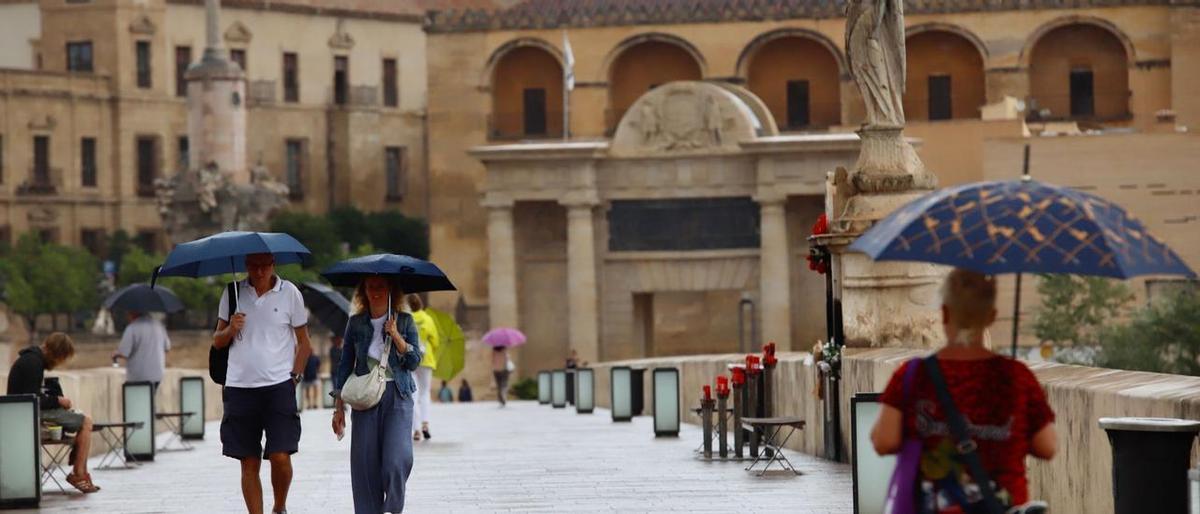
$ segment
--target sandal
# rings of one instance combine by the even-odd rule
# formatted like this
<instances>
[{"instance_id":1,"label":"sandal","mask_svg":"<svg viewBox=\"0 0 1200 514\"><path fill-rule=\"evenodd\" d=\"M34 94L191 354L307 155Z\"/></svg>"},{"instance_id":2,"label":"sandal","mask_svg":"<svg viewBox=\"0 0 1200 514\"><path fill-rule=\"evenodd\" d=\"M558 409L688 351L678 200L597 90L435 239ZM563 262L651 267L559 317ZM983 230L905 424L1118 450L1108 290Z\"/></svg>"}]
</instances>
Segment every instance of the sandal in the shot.
<instances>
[{"instance_id":1,"label":"sandal","mask_svg":"<svg viewBox=\"0 0 1200 514\"><path fill-rule=\"evenodd\" d=\"M67 475L66 480L67 482L78 490L86 494L96 492L101 489L93 483L89 474L79 475L71 474Z\"/></svg>"},{"instance_id":2,"label":"sandal","mask_svg":"<svg viewBox=\"0 0 1200 514\"><path fill-rule=\"evenodd\" d=\"M413 435L414 442L415 441L421 441L421 432L417 431L415 431Z\"/></svg>"}]
</instances>

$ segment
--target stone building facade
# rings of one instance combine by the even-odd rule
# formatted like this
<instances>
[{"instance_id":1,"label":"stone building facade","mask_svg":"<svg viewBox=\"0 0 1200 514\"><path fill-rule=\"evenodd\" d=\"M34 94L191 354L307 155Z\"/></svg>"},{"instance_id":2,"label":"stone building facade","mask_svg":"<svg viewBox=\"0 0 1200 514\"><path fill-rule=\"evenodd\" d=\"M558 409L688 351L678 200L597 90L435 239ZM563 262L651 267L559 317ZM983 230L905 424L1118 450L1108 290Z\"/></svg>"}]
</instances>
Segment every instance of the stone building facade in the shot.
<instances>
[{"instance_id":1,"label":"stone building facade","mask_svg":"<svg viewBox=\"0 0 1200 514\"><path fill-rule=\"evenodd\" d=\"M0 178L0 241L11 241L26 231L39 231L47 240L99 249L105 235L122 228L157 251L167 248L154 198L153 180L179 172L189 159L185 73L202 55L205 43L205 16L202 0L6 1L0 2ZM220 29L224 45L245 72L246 133L243 170L261 163L291 188L291 208L316 212L347 204L366 210L394 208L422 217L428 208L425 183L425 40L420 9L408 2L261 1L237 0L224 2Z\"/></svg>"},{"instance_id":2,"label":"stone building facade","mask_svg":"<svg viewBox=\"0 0 1200 514\"><path fill-rule=\"evenodd\" d=\"M612 219L614 200L602 196L594 206L596 302L570 293L578 248L568 243L581 214L569 196L493 202L496 173L529 178L522 186L538 192L548 187L542 162L528 157L531 146L566 139L579 145L567 160L595 164L559 167L555 181L612 179L602 158L618 149L622 122L647 92L678 80L738 85L762 102L781 134L842 134L854 131L863 119L862 101L846 67L844 17L837 2L714 1L697 3L643 0L600 2L508 2L465 1L428 15L428 54L433 258L454 276L469 306L489 306L492 322L512 323L551 339L550 353L566 352L573 338L598 339L601 358L623 358L646 337L636 333L637 297L619 299L620 316L605 319L614 306L608 269L628 256L608 248L603 232ZM1104 134L1105 144L1094 144L1093 162L1122 154L1124 145L1158 140L1159 151L1184 153L1195 146L1200 107L1191 91L1200 67L1200 2L1087 2L964 2L908 2L906 8L908 73L905 106L909 136L919 140L919 155L943 185L1021 174L1020 164L1001 170L998 162L1013 164L1010 145L1037 135L1041 144L1054 145L1044 136ZM749 287L712 286L690 299L664 294L661 301L680 307L678 317L653 321L678 327L675 338L693 342L683 349L664 348L645 355L732 349L732 341L710 348L698 342L714 333L736 334L737 303L744 292L759 304L763 339L786 333L783 348L808 349L819 330L795 325L802 311L823 311L823 305L806 299L814 289L793 288L783 301L793 324L787 332L766 311L761 283L807 280L801 243L778 256L789 264L784 270L751 279ZM1195 266L1200 265L1200 246L1179 229L1161 230L1165 219L1186 219L1190 211L1160 215L1151 197L1127 196L1130 211L1149 213L1144 219ZM669 184L691 160L663 161L650 158L620 186L627 197L656 198L655 183ZM788 192L783 199L788 239L803 240L815 216L802 194ZM1085 188L1094 175L1060 168L1046 179ZM575 89L563 95L564 34L573 50ZM766 263L767 207L752 196L761 213L762 248L743 249L750 259ZM577 337L575 320L593 310L602 314L595 332ZM672 261L707 257L700 250L668 255ZM716 198L745 195L733 187L709 193ZM1183 169L1166 170L1179 184L1190 183ZM634 259L665 258L652 252L634 252ZM515 257L509 259L506 240L516 241ZM538 358L526 370L557 362ZM570 114L566 132L563 122L564 95ZM992 336L1007 341L1000 329Z\"/></svg>"}]
</instances>

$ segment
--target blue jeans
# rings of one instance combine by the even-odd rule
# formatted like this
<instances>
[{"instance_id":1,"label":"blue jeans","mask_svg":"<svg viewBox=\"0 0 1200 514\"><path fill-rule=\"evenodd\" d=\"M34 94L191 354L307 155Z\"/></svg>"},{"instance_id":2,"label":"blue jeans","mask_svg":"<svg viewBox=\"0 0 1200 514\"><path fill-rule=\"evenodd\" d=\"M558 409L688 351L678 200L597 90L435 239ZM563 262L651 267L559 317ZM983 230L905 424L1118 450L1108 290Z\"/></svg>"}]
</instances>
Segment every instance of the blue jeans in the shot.
<instances>
[{"instance_id":1,"label":"blue jeans","mask_svg":"<svg viewBox=\"0 0 1200 514\"><path fill-rule=\"evenodd\" d=\"M410 394L401 394L394 382L389 382L379 403L370 410L351 412L351 476L355 514L402 513L404 508L405 485L413 466L413 441L411 432L413 413L413 400Z\"/></svg>"}]
</instances>

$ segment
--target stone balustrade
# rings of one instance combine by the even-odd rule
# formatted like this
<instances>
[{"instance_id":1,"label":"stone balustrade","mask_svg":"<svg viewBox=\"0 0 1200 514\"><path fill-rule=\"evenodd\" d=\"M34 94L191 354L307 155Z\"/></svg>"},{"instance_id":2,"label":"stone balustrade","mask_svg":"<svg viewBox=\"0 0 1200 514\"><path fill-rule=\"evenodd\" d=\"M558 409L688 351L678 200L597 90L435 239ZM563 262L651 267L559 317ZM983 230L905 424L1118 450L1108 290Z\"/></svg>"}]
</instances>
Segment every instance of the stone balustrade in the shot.
<instances>
[{"instance_id":1,"label":"stone balustrade","mask_svg":"<svg viewBox=\"0 0 1200 514\"><path fill-rule=\"evenodd\" d=\"M1112 416L1137 416L1200 419L1200 378L1194 377L1114 370L1047 363L1031 363L1031 367L1046 390L1049 401L1057 416L1056 426L1059 438L1058 456L1049 463L1028 459L1031 497L1048 501L1055 512L1070 513L1112 512L1112 458L1107 436L1097 423L1098 418ZM821 402L815 397L818 371L806 353L782 353L776 371L776 414L797 415L809 420L806 429L794 436L788 446L796 450L815 455L825 455L826 444ZM743 361L741 354L725 354L655 358L595 364L597 406L610 407L610 369L615 366L629 366L642 368L673 367L680 370L681 404L685 409L682 420L691 423L699 423L699 418L686 410L698 405L703 384L712 384L728 363ZM926 354L916 350L888 348L884 349L846 349L841 390L841 445L849 453L849 399L855 392L882 392L895 369L908 359ZM646 416L652 414L652 391L647 370L645 393ZM1194 462L1200 454L1193 449Z\"/></svg>"},{"instance_id":2,"label":"stone balustrade","mask_svg":"<svg viewBox=\"0 0 1200 514\"><path fill-rule=\"evenodd\" d=\"M59 377L65 396L71 400L74 408L92 417L95 422L112 422L122 420L122 386L125 381L125 369L107 368L92 368L51 372L46 375ZM222 415L221 387L209 380L207 370L194 369L168 368L158 389L155 408L157 412L179 412L179 394L180 377L197 376L205 378L205 421L220 420ZM107 449L97 434L91 447L91 455L99 455ZM0 373L0 389L6 393L8 369L4 368ZM166 425L158 422L155 427L159 433L166 431ZM219 437L210 431L205 437Z\"/></svg>"}]
</instances>

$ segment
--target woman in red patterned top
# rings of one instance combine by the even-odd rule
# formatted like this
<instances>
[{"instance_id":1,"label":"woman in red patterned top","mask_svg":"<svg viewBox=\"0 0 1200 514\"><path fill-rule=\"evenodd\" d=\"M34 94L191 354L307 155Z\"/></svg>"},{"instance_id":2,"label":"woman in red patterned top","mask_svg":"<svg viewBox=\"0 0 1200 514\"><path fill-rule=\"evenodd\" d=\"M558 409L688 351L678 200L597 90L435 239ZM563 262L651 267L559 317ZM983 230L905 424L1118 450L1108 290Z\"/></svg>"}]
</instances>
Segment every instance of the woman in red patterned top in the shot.
<instances>
[{"instance_id":1,"label":"woman in red patterned top","mask_svg":"<svg viewBox=\"0 0 1200 514\"><path fill-rule=\"evenodd\" d=\"M955 405L967 422L969 435L977 443L979 457L991 479L996 496L1004 505L1015 506L1029 502L1025 465L1026 454L1047 460L1055 456L1056 436L1053 424L1054 415L1035 376L1023 363L991 352L984 345L984 332L995 320L997 312L995 308L996 286L992 277L957 268L947 278L943 288L943 326L948 344L935 354ZM914 359L894 373L881 399L884 405L871 436L876 451L882 455L898 453L905 438L916 436L923 441L918 481L921 492L917 512L958 513L964 512L951 497L951 491L959 486L968 497L977 497L979 493L957 451L944 414L923 361ZM904 393L904 378L907 368L915 365L919 367L913 378L911 396ZM959 484L947 490L949 480Z\"/></svg>"}]
</instances>

